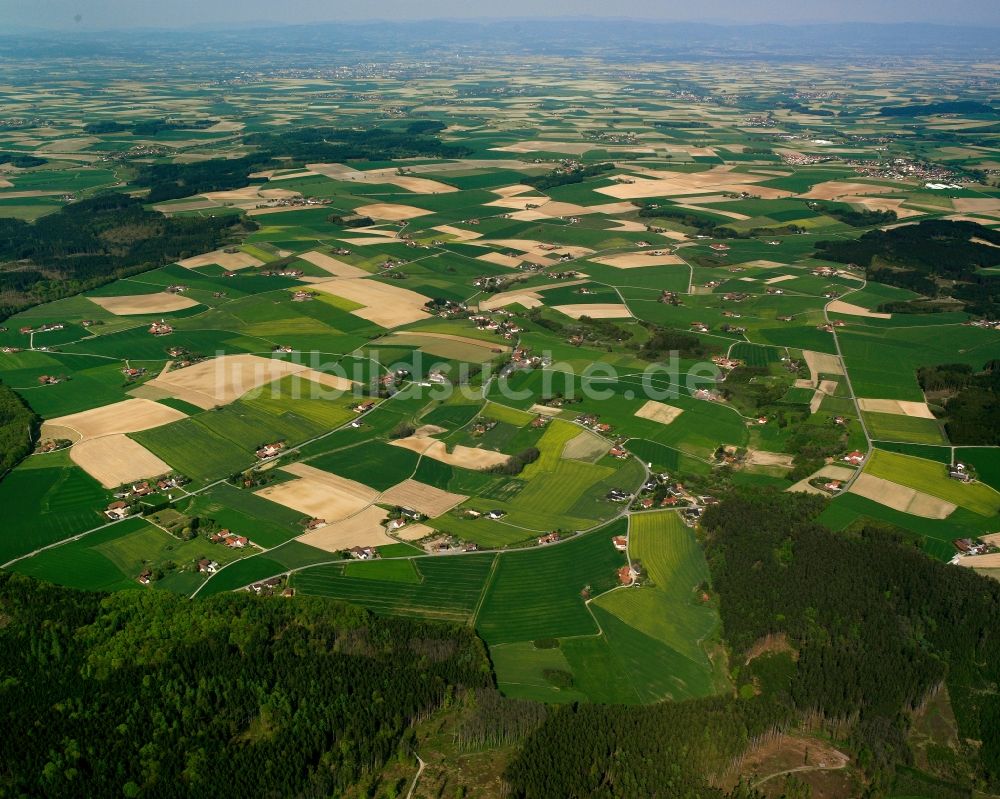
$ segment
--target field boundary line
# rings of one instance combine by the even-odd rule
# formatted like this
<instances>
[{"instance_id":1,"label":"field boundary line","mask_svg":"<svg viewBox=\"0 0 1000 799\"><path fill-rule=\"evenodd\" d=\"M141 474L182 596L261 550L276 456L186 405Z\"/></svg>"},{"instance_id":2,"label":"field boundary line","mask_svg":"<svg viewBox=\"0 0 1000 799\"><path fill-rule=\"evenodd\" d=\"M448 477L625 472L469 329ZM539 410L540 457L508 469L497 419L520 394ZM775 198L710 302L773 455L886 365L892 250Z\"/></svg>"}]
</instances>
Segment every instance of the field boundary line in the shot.
<instances>
[{"instance_id":1,"label":"field boundary line","mask_svg":"<svg viewBox=\"0 0 1000 799\"><path fill-rule=\"evenodd\" d=\"M481 590L477 604L473 612L470 617L469 625L475 629L479 614L484 604L489 589L493 584L497 568L501 555L500 553L496 553L491 564L490 572L489 572Z\"/></svg>"}]
</instances>

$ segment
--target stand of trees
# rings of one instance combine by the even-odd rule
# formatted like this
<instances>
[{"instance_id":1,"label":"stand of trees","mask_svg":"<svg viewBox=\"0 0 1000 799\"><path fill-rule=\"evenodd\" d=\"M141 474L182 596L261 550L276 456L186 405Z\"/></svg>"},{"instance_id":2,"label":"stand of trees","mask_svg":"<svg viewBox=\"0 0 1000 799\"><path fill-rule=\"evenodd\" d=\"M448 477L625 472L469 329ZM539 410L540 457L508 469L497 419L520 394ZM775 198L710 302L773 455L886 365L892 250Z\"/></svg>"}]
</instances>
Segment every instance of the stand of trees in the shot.
<instances>
[{"instance_id":1,"label":"stand of trees","mask_svg":"<svg viewBox=\"0 0 1000 799\"><path fill-rule=\"evenodd\" d=\"M43 158L27 153L0 152L0 164L9 163L15 168L26 169L41 166L49 162L47 159Z\"/></svg>"},{"instance_id":2,"label":"stand of trees","mask_svg":"<svg viewBox=\"0 0 1000 799\"><path fill-rule=\"evenodd\" d=\"M104 120L91 123L84 126L84 132L90 134L105 134L123 132L128 132L137 136L154 136L161 132L175 130L204 130L218 123L218 119L184 120L153 119L127 123L114 120Z\"/></svg>"},{"instance_id":3,"label":"stand of trees","mask_svg":"<svg viewBox=\"0 0 1000 799\"><path fill-rule=\"evenodd\" d=\"M996 687L1000 678L1000 632L994 623L1000 608L1000 583L935 561L907 541L883 529L868 527L854 533L833 533L816 522L825 500L814 496L756 489L739 491L706 512L702 522L708 533L707 553L728 642L737 657L766 635L786 633L799 654L789 686L790 703L798 714L813 714L841 733L878 791L891 785L897 767L910 762L906 738L912 712L942 683L947 684L962 737L981 741L977 776L984 784L995 785L1000 778L1000 702Z\"/></svg>"},{"instance_id":4,"label":"stand of trees","mask_svg":"<svg viewBox=\"0 0 1000 799\"><path fill-rule=\"evenodd\" d=\"M13 390L0 382L0 480L18 463L31 452L33 445L38 420L36 416Z\"/></svg>"},{"instance_id":5,"label":"stand of trees","mask_svg":"<svg viewBox=\"0 0 1000 799\"><path fill-rule=\"evenodd\" d=\"M985 103L968 100L958 100L956 101L943 101L920 104L913 104L901 106L885 106L880 109L880 114L884 116L897 117L912 117L936 114L990 114L994 113L993 107Z\"/></svg>"},{"instance_id":6,"label":"stand of trees","mask_svg":"<svg viewBox=\"0 0 1000 799\"><path fill-rule=\"evenodd\" d=\"M159 591L127 591L112 595L78 592L3 573L0 577L0 604L5 622L0 629L0 716L6 732L0 739L0 790L4 795L64 797L177 796L339 796L399 753L408 758L413 724L438 708L456 691L490 685L489 667L483 645L468 627L376 617L361 609L337 602L302 597L261 599L245 594L230 594L195 602Z\"/></svg>"},{"instance_id":7,"label":"stand of trees","mask_svg":"<svg viewBox=\"0 0 1000 799\"><path fill-rule=\"evenodd\" d=\"M823 213L853 227L869 227L891 223L897 221L897 214L893 211L881 211L864 209L858 210L848 207L832 205L826 205L821 208Z\"/></svg>"},{"instance_id":8,"label":"stand of trees","mask_svg":"<svg viewBox=\"0 0 1000 799\"><path fill-rule=\"evenodd\" d=\"M665 328L650 326L651 334L639 349L639 355L646 360L659 361L669 357L671 352L677 352L680 357L695 358L704 357L712 351L703 340L694 335Z\"/></svg>"},{"instance_id":9,"label":"stand of trees","mask_svg":"<svg viewBox=\"0 0 1000 799\"><path fill-rule=\"evenodd\" d=\"M868 279L907 289L931 298L939 295L938 279L957 283L948 288L949 295L965 303L970 312L994 317L1000 312L1000 277L980 274L978 269L1000 265L1000 232L975 223L940 220L927 220L915 225L908 225L884 231L873 230L852 241L822 241L817 243L817 257L844 263L855 263L865 266Z\"/></svg>"},{"instance_id":10,"label":"stand of trees","mask_svg":"<svg viewBox=\"0 0 1000 799\"><path fill-rule=\"evenodd\" d=\"M562 170L558 169L542 176L523 179L524 183L542 191L560 186L580 183L588 178L593 177L614 169L614 165L610 163L600 163L571 170Z\"/></svg>"},{"instance_id":11,"label":"stand of trees","mask_svg":"<svg viewBox=\"0 0 1000 799\"><path fill-rule=\"evenodd\" d=\"M215 159L189 164L156 163L139 168L135 183L151 187L148 202L160 202L205 192L244 188L252 182L249 175L264 168L279 166L285 167L312 162L343 162L355 160L383 161L416 157L441 158L458 158L472 153L468 148L446 144L436 137L426 134L440 128L440 123L419 121L413 123L405 130L378 128L367 130L317 127L277 133L271 132L254 133L243 137L244 144L259 148L256 152L238 159Z\"/></svg>"},{"instance_id":12,"label":"stand of trees","mask_svg":"<svg viewBox=\"0 0 1000 799\"><path fill-rule=\"evenodd\" d=\"M151 187L147 199L151 204L207 192L243 188L250 185L250 174L271 164L270 154L259 153L235 159L214 159L186 164L156 163L143 166L138 171L135 183Z\"/></svg>"},{"instance_id":13,"label":"stand of trees","mask_svg":"<svg viewBox=\"0 0 1000 799\"><path fill-rule=\"evenodd\" d=\"M918 380L924 392L946 392L950 394L943 404L947 415L946 428L950 441L954 444L977 444L1000 445L1000 363L991 361L982 372L977 373L967 364L947 364L934 367L924 367L918 370Z\"/></svg>"},{"instance_id":14,"label":"stand of trees","mask_svg":"<svg viewBox=\"0 0 1000 799\"><path fill-rule=\"evenodd\" d=\"M122 277L164 265L181 258L213 250L236 239L239 234L256 227L253 221L234 216L213 218L185 217L168 218L157 212L146 210L140 200L122 194L112 193L70 204L31 223L16 218L0 218L0 265L17 263L17 270L0 271L0 320L25 307L78 293Z\"/></svg>"}]
</instances>

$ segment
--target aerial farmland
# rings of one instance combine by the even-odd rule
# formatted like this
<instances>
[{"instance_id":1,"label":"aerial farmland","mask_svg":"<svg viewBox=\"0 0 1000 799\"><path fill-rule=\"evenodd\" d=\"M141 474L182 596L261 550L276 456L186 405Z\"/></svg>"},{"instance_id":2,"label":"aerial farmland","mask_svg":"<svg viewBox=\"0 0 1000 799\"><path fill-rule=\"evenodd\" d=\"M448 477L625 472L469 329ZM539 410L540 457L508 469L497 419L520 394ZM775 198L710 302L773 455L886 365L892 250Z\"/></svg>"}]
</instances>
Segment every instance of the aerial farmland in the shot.
<instances>
[{"instance_id":1,"label":"aerial farmland","mask_svg":"<svg viewBox=\"0 0 1000 799\"><path fill-rule=\"evenodd\" d=\"M295 75L266 62L251 78L237 64L219 74L200 64L182 76L157 65L151 78L136 81L122 64L79 76L60 63L41 82L0 65L0 385L25 407L25 451L1 476L2 568L70 588L211 597L230 592L340 599L382 615L468 625L482 638L504 697L553 703L649 703L729 695L741 685L728 656L700 518L731 491L805 493L821 503L820 522L843 534L878 524L935 560L996 577L1000 523L1000 441L995 394L1000 352L1000 156L986 65L943 65L936 81L908 63L859 66L840 75L804 63L744 74L712 61L572 64L566 57L497 55L474 66L444 65L436 72L332 64ZM36 246L33 231L45 231L57 245ZM948 105L960 86L968 104Z\"/></svg>"}]
</instances>

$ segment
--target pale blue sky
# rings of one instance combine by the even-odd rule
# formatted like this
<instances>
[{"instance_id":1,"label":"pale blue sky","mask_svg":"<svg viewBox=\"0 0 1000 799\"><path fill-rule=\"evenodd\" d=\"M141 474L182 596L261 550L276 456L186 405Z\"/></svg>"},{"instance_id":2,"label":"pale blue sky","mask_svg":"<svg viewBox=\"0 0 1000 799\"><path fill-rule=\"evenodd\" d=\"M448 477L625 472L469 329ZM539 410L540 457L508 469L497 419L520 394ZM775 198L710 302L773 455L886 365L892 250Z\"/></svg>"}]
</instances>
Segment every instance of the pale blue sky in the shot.
<instances>
[{"instance_id":1,"label":"pale blue sky","mask_svg":"<svg viewBox=\"0 0 1000 799\"><path fill-rule=\"evenodd\" d=\"M787 0L582 0L506 0L502 3L482 0L0 0L0 32L5 25L96 30L111 28L217 25L236 20L296 23L347 20L397 19L592 16L730 23L889 22L924 22L1000 26L1000 0Z\"/></svg>"}]
</instances>

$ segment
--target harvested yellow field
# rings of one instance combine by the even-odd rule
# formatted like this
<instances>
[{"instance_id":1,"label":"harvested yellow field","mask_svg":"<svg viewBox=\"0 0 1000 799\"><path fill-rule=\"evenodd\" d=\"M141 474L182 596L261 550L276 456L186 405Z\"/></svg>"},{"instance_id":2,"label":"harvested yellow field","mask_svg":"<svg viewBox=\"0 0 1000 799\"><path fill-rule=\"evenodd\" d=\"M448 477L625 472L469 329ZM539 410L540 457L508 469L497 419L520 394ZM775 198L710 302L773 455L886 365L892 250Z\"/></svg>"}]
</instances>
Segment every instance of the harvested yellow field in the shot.
<instances>
[{"instance_id":1,"label":"harvested yellow field","mask_svg":"<svg viewBox=\"0 0 1000 799\"><path fill-rule=\"evenodd\" d=\"M568 254L574 258L580 258L591 254L595 251L587 247L566 245L551 245L540 241L529 239L484 239L476 241L476 245L488 245L506 249L510 249L537 256L550 256L554 254Z\"/></svg>"},{"instance_id":2,"label":"harvested yellow field","mask_svg":"<svg viewBox=\"0 0 1000 799\"><path fill-rule=\"evenodd\" d=\"M106 488L110 489L145 478L153 477L170 472L171 467L143 446L123 434L113 434L79 442L70 449L70 459Z\"/></svg>"},{"instance_id":3,"label":"harvested yellow field","mask_svg":"<svg viewBox=\"0 0 1000 799\"><path fill-rule=\"evenodd\" d=\"M613 226L607 229L609 230L627 232L645 232L647 227L645 224L639 222L627 220L608 220L613 222Z\"/></svg>"},{"instance_id":4,"label":"harvested yellow field","mask_svg":"<svg viewBox=\"0 0 1000 799\"><path fill-rule=\"evenodd\" d=\"M844 373L840 359L835 355L805 350L803 350L803 357L807 364L810 370L813 386L818 385L820 374L834 374L843 375Z\"/></svg>"},{"instance_id":5,"label":"harvested yellow field","mask_svg":"<svg viewBox=\"0 0 1000 799\"><path fill-rule=\"evenodd\" d=\"M399 176L393 175L384 180L411 192L419 194L429 194L450 193L458 191L456 187L431 179L412 176Z\"/></svg>"},{"instance_id":6,"label":"harvested yellow field","mask_svg":"<svg viewBox=\"0 0 1000 799\"><path fill-rule=\"evenodd\" d=\"M314 251L310 251L297 257L312 264L337 277L367 277L369 273L364 270L336 259L328 255Z\"/></svg>"},{"instance_id":7,"label":"harvested yellow field","mask_svg":"<svg viewBox=\"0 0 1000 799\"><path fill-rule=\"evenodd\" d=\"M172 369L161 374L145 385L169 391L170 395L205 409L230 403L249 391L289 375L308 371L306 366L286 361L248 354L222 356L195 364L182 369Z\"/></svg>"},{"instance_id":8,"label":"harvested yellow field","mask_svg":"<svg viewBox=\"0 0 1000 799\"><path fill-rule=\"evenodd\" d=\"M482 237L482 234L449 225L441 225L433 228L433 230L443 233L446 235L451 236L460 241L468 241L477 239Z\"/></svg>"},{"instance_id":9,"label":"harvested yellow field","mask_svg":"<svg viewBox=\"0 0 1000 799\"><path fill-rule=\"evenodd\" d=\"M467 496L445 491L413 479L408 479L386 490L379 499L380 504L394 505L415 510L429 517L441 516L467 499Z\"/></svg>"},{"instance_id":10,"label":"harvested yellow field","mask_svg":"<svg viewBox=\"0 0 1000 799\"><path fill-rule=\"evenodd\" d=\"M891 194L894 190L889 186L855 182L837 181L828 181L817 184L808 192L797 196L804 199L835 200L852 195L879 194Z\"/></svg>"},{"instance_id":11,"label":"harvested yellow field","mask_svg":"<svg viewBox=\"0 0 1000 799\"><path fill-rule=\"evenodd\" d=\"M354 209L356 213L376 219L395 221L402 221L428 215L432 212L412 206L400 204L386 203L375 203L358 207Z\"/></svg>"},{"instance_id":12,"label":"harvested yellow field","mask_svg":"<svg viewBox=\"0 0 1000 799\"><path fill-rule=\"evenodd\" d=\"M540 295L533 291L527 290L515 291L500 292L480 301L479 306L479 310L492 310L514 304L518 304L526 308L533 308L543 305Z\"/></svg>"},{"instance_id":13,"label":"harvested yellow field","mask_svg":"<svg viewBox=\"0 0 1000 799\"><path fill-rule=\"evenodd\" d=\"M980 568L995 569L1000 568L1000 553L991 553L982 555L963 557L958 560L958 564L966 567L980 569Z\"/></svg>"},{"instance_id":14,"label":"harvested yellow field","mask_svg":"<svg viewBox=\"0 0 1000 799\"><path fill-rule=\"evenodd\" d=\"M116 434L136 432L157 427L185 418L185 413L148 399L134 398L97 408L52 419L43 424L41 434L43 438L53 437L45 432L50 428L64 428L74 431L81 440Z\"/></svg>"},{"instance_id":15,"label":"harvested yellow field","mask_svg":"<svg viewBox=\"0 0 1000 799\"><path fill-rule=\"evenodd\" d=\"M624 304L617 303L597 303L595 304L572 304L552 306L556 310L574 319L579 319L584 316L595 319L627 318L631 318L632 314Z\"/></svg>"},{"instance_id":16,"label":"harvested yellow field","mask_svg":"<svg viewBox=\"0 0 1000 799\"><path fill-rule=\"evenodd\" d=\"M223 191L205 192L201 196L211 201L222 203L229 203L239 205L243 204L252 207L260 200L277 199L288 199L301 196L299 192L282 189L267 189L254 185L243 188Z\"/></svg>"},{"instance_id":17,"label":"harvested yellow field","mask_svg":"<svg viewBox=\"0 0 1000 799\"><path fill-rule=\"evenodd\" d=\"M939 498L870 474L862 473L852 484L848 491L899 511L926 518L937 519L945 519L956 509L956 505Z\"/></svg>"},{"instance_id":18,"label":"harvested yellow field","mask_svg":"<svg viewBox=\"0 0 1000 799\"><path fill-rule=\"evenodd\" d=\"M426 524L418 523L411 523L398 530L393 533L394 536L403 541L410 542L416 541L438 532Z\"/></svg>"},{"instance_id":19,"label":"harvested yellow field","mask_svg":"<svg viewBox=\"0 0 1000 799\"><path fill-rule=\"evenodd\" d=\"M177 263L185 268L194 268L214 264L231 271L236 271L241 269L263 265L262 261L244 252L227 253L222 250L218 250L182 260Z\"/></svg>"},{"instance_id":20,"label":"harvested yellow field","mask_svg":"<svg viewBox=\"0 0 1000 799\"><path fill-rule=\"evenodd\" d=\"M621 269L630 269L648 266L681 265L685 263L678 255L670 254L653 255L649 251L602 257L593 259L597 263Z\"/></svg>"},{"instance_id":21,"label":"harvested yellow field","mask_svg":"<svg viewBox=\"0 0 1000 799\"><path fill-rule=\"evenodd\" d=\"M259 496L298 511L309 517L324 519L330 523L344 519L357 513L370 506L378 497L378 491L365 485L302 463L295 463L282 467L282 471L295 475L298 479L266 487L255 492Z\"/></svg>"},{"instance_id":22,"label":"harvested yellow field","mask_svg":"<svg viewBox=\"0 0 1000 799\"><path fill-rule=\"evenodd\" d=\"M336 552L356 546L379 546L395 543L395 540L388 535L382 523L388 516L388 512L376 506L370 506L350 516L300 536L296 540L302 543L330 552Z\"/></svg>"},{"instance_id":23,"label":"harvested yellow field","mask_svg":"<svg viewBox=\"0 0 1000 799\"><path fill-rule=\"evenodd\" d=\"M126 296L102 297L88 297L88 299L105 310L116 315L124 316L129 315L146 315L173 312L197 306L199 303L183 295L164 292L158 292L153 294Z\"/></svg>"},{"instance_id":24,"label":"harvested yellow field","mask_svg":"<svg viewBox=\"0 0 1000 799\"><path fill-rule=\"evenodd\" d=\"M831 312L862 317L881 319L888 319L892 318L892 314L875 312L861 306L854 305L840 300L834 300L828 304L827 309Z\"/></svg>"},{"instance_id":25,"label":"harvested yellow field","mask_svg":"<svg viewBox=\"0 0 1000 799\"><path fill-rule=\"evenodd\" d=\"M665 425L673 422L684 410L655 400L649 400L633 414L637 417L657 422Z\"/></svg>"},{"instance_id":26,"label":"harvested yellow field","mask_svg":"<svg viewBox=\"0 0 1000 799\"><path fill-rule=\"evenodd\" d=\"M717 167L710 170L694 173L681 173L664 170L643 169L634 171L642 174L629 177L630 182L620 182L615 185L594 189L598 192L621 200L668 196L681 196L711 193L748 191L761 196L776 192L781 196L787 196L791 193L775 190L765 191L768 187L758 187L753 184L767 180L765 176L743 174L737 175L732 173L731 168Z\"/></svg>"},{"instance_id":27,"label":"harvested yellow field","mask_svg":"<svg viewBox=\"0 0 1000 799\"><path fill-rule=\"evenodd\" d=\"M561 413L561 409L554 407L539 404L535 403L529 408L529 412L548 417L553 417L557 416Z\"/></svg>"},{"instance_id":28,"label":"harvested yellow field","mask_svg":"<svg viewBox=\"0 0 1000 799\"><path fill-rule=\"evenodd\" d=\"M343 164L331 163L315 163L305 165L312 174L319 174L341 181L394 185L416 194L435 194L456 192L457 188L435 180L407 175L399 175L398 170L394 167L360 171Z\"/></svg>"},{"instance_id":29,"label":"harvested yellow field","mask_svg":"<svg viewBox=\"0 0 1000 799\"><path fill-rule=\"evenodd\" d=\"M817 471L789 487L786 491L811 493L824 496L829 496L826 492L821 489L810 484L810 480L819 477L845 482L853 477L855 473L854 469L848 467L831 464L823 467Z\"/></svg>"},{"instance_id":30,"label":"harvested yellow field","mask_svg":"<svg viewBox=\"0 0 1000 799\"><path fill-rule=\"evenodd\" d=\"M347 299L365 306L350 313L386 328L394 327L428 318L430 315L425 307L429 298L411 290L373 280L349 279L336 278L326 282L310 284L313 289Z\"/></svg>"},{"instance_id":31,"label":"harvested yellow field","mask_svg":"<svg viewBox=\"0 0 1000 799\"><path fill-rule=\"evenodd\" d=\"M833 396L838 386L839 382L834 380L821 380L818 385L810 401L810 414L818 412L825 396ZM810 385L810 381L804 381Z\"/></svg>"},{"instance_id":32,"label":"harvested yellow field","mask_svg":"<svg viewBox=\"0 0 1000 799\"><path fill-rule=\"evenodd\" d=\"M785 468L792 468L792 460L793 456L785 453L778 453L761 450L752 449L748 449L746 462L748 465L767 466L777 466Z\"/></svg>"},{"instance_id":33,"label":"harvested yellow field","mask_svg":"<svg viewBox=\"0 0 1000 799\"><path fill-rule=\"evenodd\" d=\"M977 197L973 198L956 198L952 200L953 205L955 210L961 213L986 213L1000 211L1000 198L984 197Z\"/></svg>"},{"instance_id":34,"label":"harvested yellow field","mask_svg":"<svg viewBox=\"0 0 1000 799\"><path fill-rule=\"evenodd\" d=\"M531 140L499 147L489 148L494 151L518 153L551 152L572 155L580 155L596 148L597 144L578 142L546 141Z\"/></svg>"},{"instance_id":35,"label":"harvested yellow field","mask_svg":"<svg viewBox=\"0 0 1000 799\"><path fill-rule=\"evenodd\" d=\"M781 275L774 277L770 278L763 281L766 285L770 285L779 283L784 282L790 280L796 279L797 275Z\"/></svg>"},{"instance_id":36,"label":"harvested yellow field","mask_svg":"<svg viewBox=\"0 0 1000 799\"><path fill-rule=\"evenodd\" d=\"M904 401L888 399L875 399L859 398L858 402L862 411L901 415L934 420L934 416L926 402Z\"/></svg>"},{"instance_id":37,"label":"harvested yellow field","mask_svg":"<svg viewBox=\"0 0 1000 799\"><path fill-rule=\"evenodd\" d=\"M535 192L535 188L531 186L523 184L516 184L511 186L503 187L490 190L493 193L503 197L509 197L524 193Z\"/></svg>"},{"instance_id":38,"label":"harvested yellow field","mask_svg":"<svg viewBox=\"0 0 1000 799\"><path fill-rule=\"evenodd\" d=\"M422 455L447 464L475 470L481 470L504 464L509 460L509 456L494 451L458 445L449 453L444 442L431 438L415 434L409 437L392 440L389 444L413 451Z\"/></svg>"},{"instance_id":39,"label":"harvested yellow field","mask_svg":"<svg viewBox=\"0 0 1000 799\"><path fill-rule=\"evenodd\" d=\"M506 255L499 253L492 252L476 257L480 260L510 268L517 268L521 263L523 259Z\"/></svg>"},{"instance_id":40,"label":"harvested yellow field","mask_svg":"<svg viewBox=\"0 0 1000 799\"><path fill-rule=\"evenodd\" d=\"M460 360L485 362L500 353L511 351L510 346L457 335L415 331L405 331L391 334L391 340L398 343L414 345L426 352L445 358Z\"/></svg>"},{"instance_id":41,"label":"harvested yellow field","mask_svg":"<svg viewBox=\"0 0 1000 799\"><path fill-rule=\"evenodd\" d=\"M846 196L841 198L842 201L866 210L879 211L893 211L900 220L925 214L924 212L916 209L902 207L907 199L901 199L874 197Z\"/></svg>"}]
</instances>

